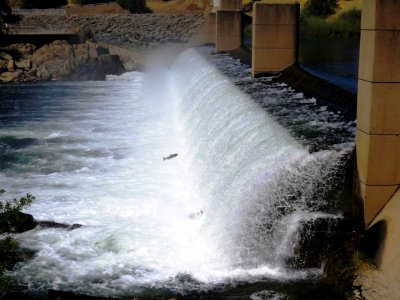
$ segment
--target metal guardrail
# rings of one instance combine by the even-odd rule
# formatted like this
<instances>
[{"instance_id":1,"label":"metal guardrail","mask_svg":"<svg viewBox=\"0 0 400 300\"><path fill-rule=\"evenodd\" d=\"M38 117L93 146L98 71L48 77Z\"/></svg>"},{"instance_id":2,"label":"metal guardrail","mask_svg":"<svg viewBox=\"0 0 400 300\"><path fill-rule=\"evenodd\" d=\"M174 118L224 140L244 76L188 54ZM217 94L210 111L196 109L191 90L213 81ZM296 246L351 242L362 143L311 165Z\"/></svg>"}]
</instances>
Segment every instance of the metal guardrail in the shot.
<instances>
[{"instance_id":1,"label":"metal guardrail","mask_svg":"<svg viewBox=\"0 0 400 300\"><path fill-rule=\"evenodd\" d=\"M46 26L11 26L7 27L7 32L8 34L17 35L36 35L41 34L45 35L64 34L75 34L79 33L80 29L79 27L73 26L55 26L50 25Z\"/></svg>"},{"instance_id":2,"label":"metal guardrail","mask_svg":"<svg viewBox=\"0 0 400 300\"><path fill-rule=\"evenodd\" d=\"M17 15L65 15L67 14L65 9L12 9L12 14Z\"/></svg>"}]
</instances>

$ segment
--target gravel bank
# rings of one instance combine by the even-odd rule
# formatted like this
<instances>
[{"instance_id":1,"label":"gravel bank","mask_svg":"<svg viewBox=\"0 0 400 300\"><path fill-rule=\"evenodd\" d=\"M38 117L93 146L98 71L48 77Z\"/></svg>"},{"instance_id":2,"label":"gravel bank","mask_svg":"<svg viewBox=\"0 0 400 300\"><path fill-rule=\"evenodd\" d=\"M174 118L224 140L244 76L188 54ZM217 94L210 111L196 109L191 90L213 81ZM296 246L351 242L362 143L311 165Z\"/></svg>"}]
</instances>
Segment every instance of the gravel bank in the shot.
<instances>
[{"instance_id":1,"label":"gravel bank","mask_svg":"<svg viewBox=\"0 0 400 300\"><path fill-rule=\"evenodd\" d=\"M70 26L78 26L82 29L89 29L98 40L112 44L122 46L129 49L145 47L154 48L161 44L172 42L186 42L196 31L203 19L203 15L192 15L188 14L184 15L168 14L131 14L127 15L115 14L110 15L82 15L60 16L24 16L18 25L25 26L35 26L40 27L69 25Z\"/></svg>"}]
</instances>

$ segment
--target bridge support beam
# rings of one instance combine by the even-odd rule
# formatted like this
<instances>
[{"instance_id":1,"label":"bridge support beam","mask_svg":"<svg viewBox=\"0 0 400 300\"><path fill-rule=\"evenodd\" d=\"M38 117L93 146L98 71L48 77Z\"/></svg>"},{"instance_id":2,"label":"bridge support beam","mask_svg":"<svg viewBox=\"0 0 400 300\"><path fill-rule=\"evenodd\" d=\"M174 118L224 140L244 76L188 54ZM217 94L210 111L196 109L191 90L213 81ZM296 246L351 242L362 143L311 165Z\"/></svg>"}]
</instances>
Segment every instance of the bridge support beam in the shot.
<instances>
[{"instance_id":1,"label":"bridge support beam","mask_svg":"<svg viewBox=\"0 0 400 300\"><path fill-rule=\"evenodd\" d=\"M253 6L252 43L252 76L255 77L267 73L277 73L292 65L296 64L298 59L298 35L299 13L300 5L296 2L281 4L274 2L255 2Z\"/></svg>"},{"instance_id":2,"label":"bridge support beam","mask_svg":"<svg viewBox=\"0 0 400 300\"><path fill-rule=\"evenodd\" d=\"M361 30L357 111L357 128L356 139L358 196L364 201L364 209L365 225L369 225L390 200L400 185L400 55L400 0L365 0L363 4Z\"/></svg>"},{"instance_id":3,"label":"bridge support beam","mask_svg":"<svg viewBox=\"0 0 400 300\"><path fill-rule=\"evenodd\" d=\"M236 49L240 47L242 43L242 35L241 12L241 0L220 0L220 5L217 11L216 16L216 32L215 51L218 52L230 51Z\"/></svg>"}]
</instances>

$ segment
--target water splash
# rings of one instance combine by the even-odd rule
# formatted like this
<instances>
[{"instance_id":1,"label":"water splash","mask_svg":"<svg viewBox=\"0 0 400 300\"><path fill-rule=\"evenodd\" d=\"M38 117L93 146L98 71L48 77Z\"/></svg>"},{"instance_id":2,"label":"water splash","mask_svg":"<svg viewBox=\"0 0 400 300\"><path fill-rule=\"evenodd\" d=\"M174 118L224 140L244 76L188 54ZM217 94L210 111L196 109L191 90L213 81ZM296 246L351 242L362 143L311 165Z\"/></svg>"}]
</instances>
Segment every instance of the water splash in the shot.
<instances>
[{"instance_id":1,"label":"water splash","mask_svg":"<svg viewBox=\"0 0 400 300\"><path fill-rule=\"evenodd\" d=\"M18 236L22 246L38 250L34 259L18 266L13 274L20 282L36 288L51 288L100 295L124 296L141 295L166 289L178 293L203 292L227 285L271 278L278 280L301 278L322 272L319 268L291 271L285 263L292 256L302 222L318 218L338 218L338 210L330 193L342 183L340 172L348 149L318 151L312 154L248 96L236 87L201 55L190 49L181 55L169 71L155 74L132 73L110 78L107 82L51 83L20 87L34 90L30 97L7 100L15 109L3 119L4 125L0 131L0 141L7 145L0 149L17 160L4 166L0 179L11 194L28 191L37 195L39 200L28 210L37 218L69 223L82 223L84 227L71 231L56 229L36 229ZM163 162L162 157L172 153L179 153L176 158ZM27 139L36 141L19 147L10 146ZM14 142L3 136L14 136Z\"/></svg>"},{"instance_id":2,"label":"water splash","mask_svg":"<svg viewBox=\"0 0 400 300\"><path fill-rule=\"evenodd\" d=\"M194 54L189 51L180 57L172 72L174 90L180 113L180 118L188 146L192 170L196 177L197 188L206 200L205 206L206 216L205 226L218 245L228 254L233 265L248 268L269 265L275 267L282 267L286 259L293 255L293 249L296 244L295 237L303 221L312 218L316 218L319 211L332 212L331 218L338 212L335 199L328 199L328 194L343 182L338 173L343 166L343 156L348 155L348 148L344 148L340 151L322 151L311 154L259 106L219 73L205 58ZM198 71L193 75L193 69Z\"/></svg>"}]
</instances>

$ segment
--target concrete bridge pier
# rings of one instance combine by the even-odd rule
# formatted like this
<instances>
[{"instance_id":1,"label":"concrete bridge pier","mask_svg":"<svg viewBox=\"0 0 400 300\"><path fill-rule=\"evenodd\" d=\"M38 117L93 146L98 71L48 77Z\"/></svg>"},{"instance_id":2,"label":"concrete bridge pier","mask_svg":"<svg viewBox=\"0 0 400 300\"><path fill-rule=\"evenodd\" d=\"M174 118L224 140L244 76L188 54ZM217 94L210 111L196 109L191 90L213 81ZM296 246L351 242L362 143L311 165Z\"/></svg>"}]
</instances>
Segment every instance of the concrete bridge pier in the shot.
<instances>
[{"instance_id":1,"label":"concrete bridge pier","mask_svg":"<svg viewBox=\"0 0 400 300\"><path fill-rule=\"evenodd\" d=\"M365 0L363 4L361 30L357 110L357 129L356 140L358 192L364 204L365 225L369 225L394 195L400 185L400 54L400 0Z\"/></svg>"},{"instance_id":2,"label":"concrete bridge pier","mask_svg":"<svg viewBox=\"0 0 400 300\"><path fill-rule=\"evenodd\" d=\"M241 0L220 0L220 5L217 10L216 15L216 30L215 51L218 52L230 51L236 49L240 47L242 43L242 33L241 14L242 5Z\"/></svg>"},{"instance_id":3,"label":"concrete bridge pier","mask_svg":"<svg viewBox=\"0 0 400 300\"><path fill-rule=\"evenodd\" d=\"M291 66L298 63L298 30L300 5L296 2L283 4L272 2L255 2L253 6L252 43L252 76L256 77L263 74L278 73Z\"/></svg>"},{"instance_id":4,"label":"concrete bridge pier","mask_svg":"<svg viewBox=\"0 0 400 300\"><path fill-rule=\"evenodd\" d=\"M189 40L185 47L186 48L194 47L204 45L211 44L215 44L216 26L216 12L212 11L206 15L196 34L193 35Z\"/></svg>"}]
</instances>

